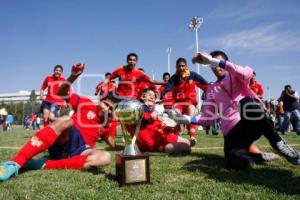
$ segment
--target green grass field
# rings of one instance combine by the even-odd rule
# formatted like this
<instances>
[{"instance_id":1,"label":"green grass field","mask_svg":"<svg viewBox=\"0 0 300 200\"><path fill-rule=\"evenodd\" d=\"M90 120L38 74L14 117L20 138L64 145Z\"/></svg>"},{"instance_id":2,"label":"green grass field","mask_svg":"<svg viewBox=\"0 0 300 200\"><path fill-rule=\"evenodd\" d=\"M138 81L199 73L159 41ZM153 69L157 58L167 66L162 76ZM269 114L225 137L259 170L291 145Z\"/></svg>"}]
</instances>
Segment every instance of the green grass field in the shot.
<instances>
[{"instance_id":1,"label":"green grass field","mask_svg":"<svg viewBox=\"0 0 300 200\"><path fill-rule=\"evenodd\" d=\"M150 153L151 180L154 184L150 186L146 185L134 187L119 187L115 179L114 151L107 149L113 155L112 164L106 168L92 171L60 170L43 170L29 171L22 173L6 182L0 182L0 200L19 199L30 199L34 200L43 199L117 199L121 200L126 199L214 199L281 199L285 200L290 199L300 199L300 166L296 166L289 163L284 158L261 165L255 165L250 169L240 171L228 170L224 168L223 157L223 138L219 135L217 136L207 135L201 132L198 136L198 143L192 150L191 155L174 157L161 153ZM5 161L11 158L19 149L11 147L19 147L33 135L33 131L27 131L20 128L16 128L6 133L0 132L0 161ZM300 137L293 134L283 136L290 144L294 144L297 149L300 149ZM256 144L261 150L268 151L272 151L265 139L261 138ZM97 149L106 149L107 145L104 143L97 143ZM120 133L118 133L118 138L120 141Z\"/></svg>"}]
</instances>

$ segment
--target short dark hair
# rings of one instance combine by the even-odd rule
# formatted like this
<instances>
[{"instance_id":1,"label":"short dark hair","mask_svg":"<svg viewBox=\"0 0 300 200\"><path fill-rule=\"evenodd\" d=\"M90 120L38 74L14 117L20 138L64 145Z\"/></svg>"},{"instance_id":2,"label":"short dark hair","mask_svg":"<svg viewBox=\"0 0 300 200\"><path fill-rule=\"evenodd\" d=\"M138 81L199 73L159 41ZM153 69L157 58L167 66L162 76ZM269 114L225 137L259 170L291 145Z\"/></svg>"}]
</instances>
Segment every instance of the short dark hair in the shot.
<instances>
[{"instance_id":1,"label":"short dark hair","mask_svg":"<svg viewBox=\"0 0 300 200\"><path fill-rule=\"evenodd\" d=\"M155 90L151 88L146 88L142 91L141 96L142 96L146 94L147 92L151 91L155 93Z\"/></svg>"},{"instance_id":2,"label":"short dark hair","mask_svg":"<svg viewBox=\"0 0 300 200\"><path fill-rule=\"evenodd\" d=\"M164 74L163 72L163 77L168 76L170 77L170 73L166 72Z\"/></svg>"},{"instance_id":3,"label":"short dark hair","mask_svg":"<svg viewBox=\"0 0 300 200\"><path fill-rule=\"evenodd\" d=\"M228 61L229 59L225 52L218 50L214 50L216 51L213 51L209 54L213 57L222 56L225 61Z\"/></svg>"},{"instance_id":4,"label":"short dark hair","mask_svg":"<svg viewBox=\"0 0 300 200\"><path fill-rule=\"evenodd\" d=\"M138 68L138 70L145 72L146 71L142 68Z\"/></svg>"},{"instance_id":5,"label":"short dark hair","mask_svg":"<svg viewBox=\"0 0 300 200\"><path fill-rule=\"evenodd\" d=\"M60 65L55 65L53 71L54 71L58 68L62 69L60 70L63 71L63 67Z\"/></svg>"},{"instance_id":6,"label":"short dark hair","mask_svg":"<svg viewBox=\"0 0 300 200\"><path fill-rule=\"evenodd\" d=\"M177 59L176 62L176 66L181 62L185 62L183 63L187 64L187 62L185 58L181 57Z\"/></svg>"},{"instance_id":7,"label":"short dark hair","mask_svg":"<svg viewBox=\"0 0 300 200\"><path fill-rule=\"evenodd\" d=\"M292 85L285 85L284 88L286 90L293 87L290 86Z\"/></svg>"},{"instance_id":8,"label":"short dark hair","mask_svg":"<svg viewBox=\"0 0 300 200\"><path fill-rule=\"evenodd\" d=\"M127 56L127 62L131 56L137 57L136 58L137 61L138 59L138 55L135 53L129 53Z\"/></svg>"},{"instance_id":9,"label":"short dark hair","mask_svg":"<svg viewBox=\"0 0 300 200\"><path fill-rule=\"evenodd\" d=\"M105 72L105 77L112 74L110 72L109 73L108 71L106 74Z\"/></svg>"}]
</instances>

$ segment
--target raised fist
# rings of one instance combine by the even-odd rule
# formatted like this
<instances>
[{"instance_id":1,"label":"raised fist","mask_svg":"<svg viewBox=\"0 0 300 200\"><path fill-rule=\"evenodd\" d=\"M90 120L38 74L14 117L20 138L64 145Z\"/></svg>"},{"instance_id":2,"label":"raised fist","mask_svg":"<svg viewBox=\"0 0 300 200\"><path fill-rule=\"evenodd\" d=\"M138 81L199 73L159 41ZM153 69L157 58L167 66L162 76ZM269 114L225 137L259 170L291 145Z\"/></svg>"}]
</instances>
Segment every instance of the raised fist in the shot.
<instances>
[{"instance_id":1,"label":"raised fist","mask_svg":"<svg viewBox=\"0 0 300 200\"><path fill-rule=\"evenodd\" d=\"M73 76L79 76L84 70L85 64L79 63L75 64L72 66L72 71L71 72Z\"/></svg>"}]
</instances>

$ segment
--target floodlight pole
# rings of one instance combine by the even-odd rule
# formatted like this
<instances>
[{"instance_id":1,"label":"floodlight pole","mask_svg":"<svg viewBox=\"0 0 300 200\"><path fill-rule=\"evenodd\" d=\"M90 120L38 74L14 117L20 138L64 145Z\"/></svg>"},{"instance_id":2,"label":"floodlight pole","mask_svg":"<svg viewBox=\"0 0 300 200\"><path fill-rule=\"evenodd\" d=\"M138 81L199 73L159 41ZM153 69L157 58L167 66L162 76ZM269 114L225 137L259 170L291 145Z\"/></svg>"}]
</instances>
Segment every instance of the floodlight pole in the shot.
<instances>
[{"instance_id":1,"label":"floodlight pole","mask_svg":"<svg viewBox=\"0 0 300 200\"><path fill-rule=\"evenodd\" d=\"M199 48L198 33L198 29L199 28L195 29L195 33L196 41L195 39L196 43L196 52L199 52ZM197 73L200 74L200 65L201 64L197 63Z\"/></svg>"},{"instance_id":2,"label":"floodlight pole","mask_svg":"<svg viewBox=\"0 0 300 200\"><path fill-rule=\"evenodd\" d=\"M170 61L171 51L172 51L170 47L168 48L167 48L168 62L168 72L170 75Z\"/></svg>"},{"instance_id":3,"label":"floodlight pole","mask_svg":"<svg viewBox=\"0 0 300 200\"><path fill-rule=\"evenodd\" d=\"M189 27L190 31L195 31L196 52L199 52L199 45L198 34L198 30L202 24L203 22L203 18L198 16L195 16L190 22ZM198 106L200 112L200 101L201 99L200 90L198 87ZM197 64L197 73L200 74L200 64Z\"/></svg>"}]
</instances>

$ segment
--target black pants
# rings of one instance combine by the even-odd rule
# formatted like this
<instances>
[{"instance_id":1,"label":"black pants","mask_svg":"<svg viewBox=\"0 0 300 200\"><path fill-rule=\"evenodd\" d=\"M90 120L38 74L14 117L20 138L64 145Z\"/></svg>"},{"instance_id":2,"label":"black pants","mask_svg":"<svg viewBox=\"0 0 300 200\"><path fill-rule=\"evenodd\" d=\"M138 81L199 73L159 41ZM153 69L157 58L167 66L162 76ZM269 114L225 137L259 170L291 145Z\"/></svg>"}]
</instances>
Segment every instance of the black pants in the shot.
<instances>
[{"instance_id":1,"label":"black pants","mask_svg":"<svg viewBox=\"0 0 300 200\"><path fill-rule=\"evenodd\" d=\"M269 142L272 147L276 150L277 150L277 142L281 141L282 140L275 130L272 121L266 117L262 118L264 119L258 120L247 120L243 119L238 122L230 131L224 138L224 151L226 163L229 165L231 165L232 158L230 153L233 150L243 149L248 150L251 144L258 139L263 135Z\"/></svg>"}]
</instances>

